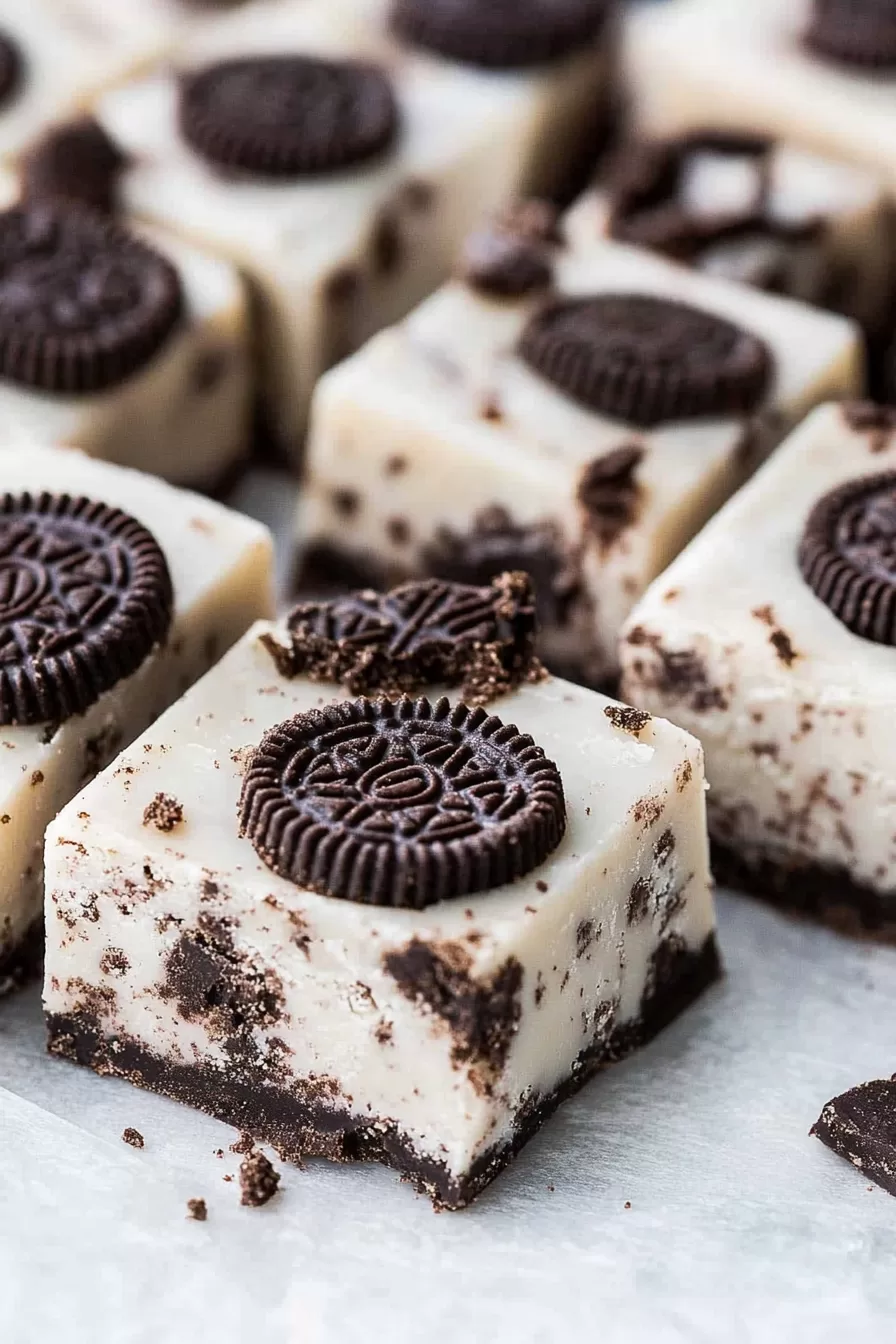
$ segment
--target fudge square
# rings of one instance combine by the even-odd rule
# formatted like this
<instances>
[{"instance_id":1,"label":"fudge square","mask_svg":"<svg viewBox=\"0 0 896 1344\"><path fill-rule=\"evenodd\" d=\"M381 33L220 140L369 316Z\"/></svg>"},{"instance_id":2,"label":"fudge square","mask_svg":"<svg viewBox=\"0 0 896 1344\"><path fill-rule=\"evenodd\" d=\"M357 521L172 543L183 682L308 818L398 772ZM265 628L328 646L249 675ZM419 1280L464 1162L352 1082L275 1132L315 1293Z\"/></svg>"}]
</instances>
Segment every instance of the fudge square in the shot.
<instances>
[{"instance_id":1,"label":"fudge square","mask_svg":"<svg viewBox=\"0 0 896 1344\"><path fill-rule=\"evenodd\" d=\"M707 752L710 830L717 847L717 874L784 905L819 914L848 928L876 930L892 937L896 923L896 572L896 418L887 408L851 404L819 408L653 586L632 615L622 643L623 690L637 704L698 734Z\"/></svg>"},{"instance_id":2,"label":"fudge square","mask_svg":"<svg viewBox=\"0 0 896 1344\"><path fill-rule=\"evenodd\" d=\"M569 233L584 240L606 237L651 249L712 274L837 311L857 321L872 339L890 341L896 269L890 194L882 179L867 170L824 157L787 142L755 134L720 131L709 118L704 126L677 135L633 137L619 152L604 182L586 193L569 214Z\"/></svg>"},{"instance_id":3,"label":"fudge square","mask_svg":"<svg viewBox=\"0 0 896 1344\"><path fill-rule=\"evenodd\" d=\"M413 58L331 6L273 3L248 6L208 26L178 56L178 70L133 83L100 99L95 110L105 130L128 157L118 189L126 212L175 231L239 265L249 278L257 302L260 392L272 436L281 449L299 459L311 392L320 372L408 310L445 279L468 228L516 189L526 128L526 92L504 82L469 79L461 69Z\"/></svg>"},{"instance_id":4,"label":"fudge square","mask_svg":"<svg viewBox=\"0 0 896 1344\"><path fill-rule=\"evenodd\" d=\"M620 627L637 598L788 429L820 400L853 393L862 378L856 331L843 320L679 267L647 252L600 240L564 243L546 211L530 205L509 212L469 242L465 276L431 298L403 324L385 333L323 379L317 391L298 529L305 586L344 574L378 586L426 574L478 583L508 567L532 572L539 590L543 655L553 670L595 686L615 677Z\"/></svg>"},{"instance_id":5,"label":"fudge square","mask_svg":"<svg viewBox=\"0 0 896 1344\"><path fill-rule=\"evenodd\" d=\"M514 574L485 589L427 581L297 609L286 628L258 623L219 665L61 814L48 833L46 1007L52 1052L202 1108L274 1144L287 1159L377 1160L397 1168L442 1207L459 1208L477 1196L558 1104L603 1065L628 1053L672 1019L719 974L705 828L703 762L698 742L670 725L543 673L531 660L533 605L527 577Z\"/></svg>"},{"instance_id":6,"label":"fudge square","mask_svg":"<svg viewBox=\"0 0 896 1344\"><path fill-rule=\"evenodd\" d=\"M110 189L103 167L114 167L114 157L97 124L84 118L57 128L33 147L22 175L28 200L0 212L0 437L22 444L51 444L79 449L89 455L159 475L179 485L220 493L238 473L248 456L252 408L252 364L248 295L234 266L158 230L136 231L86 212L64 199L78 194L95 209L109 199ZM0 200L16 199L15 181L0 180Z\"/></svg>"},{"instance_id":7,"label":"fudge square","mask_svg":"<svg viewBox=\"0 0 896 1344\"><path fill-rule=\"evenodd\" d=\"M888 3L856 3L851 0L687 0L683 3L649 7L632 15L627 25L625 60L636 116L642 126L663 135L713 126L734 131L752 131L805 144L807 148L871 168L896 186L896 103L893 98L893 76L896 71L896 26Z\"/></svg>"},{"instance_id":8,"label":"fudge square","mask_svg":"<svg viewBox=\"0 0 896 1344\"><path fill-rule=\"evenodd\" d=\"M613 0L563 0L562 4L545 5L543 0L494 0L485 6L480 0L334 0L340 6L420 59L446 67L470 84L502 86L519 99L520 125L526 129L514 189L519 194L570 199L584 181L605 139L617 88L618 31Z\"/></svg>"},{"instance_id":9,"label":"fudge square","mask_svg":"<svg viewBox=\"0 0 896 1344\"><path fill-rule=\"evenodd\" d=\"M80 787L206 670L271 604L271 543L265 528L207 500L178 490L151 477L86 458L79 453L31 445L0 448L0 804L0 961L4 975L12 974L36 940L41 911L43 838L47 824Z\"/></svg>"}]
</instances>

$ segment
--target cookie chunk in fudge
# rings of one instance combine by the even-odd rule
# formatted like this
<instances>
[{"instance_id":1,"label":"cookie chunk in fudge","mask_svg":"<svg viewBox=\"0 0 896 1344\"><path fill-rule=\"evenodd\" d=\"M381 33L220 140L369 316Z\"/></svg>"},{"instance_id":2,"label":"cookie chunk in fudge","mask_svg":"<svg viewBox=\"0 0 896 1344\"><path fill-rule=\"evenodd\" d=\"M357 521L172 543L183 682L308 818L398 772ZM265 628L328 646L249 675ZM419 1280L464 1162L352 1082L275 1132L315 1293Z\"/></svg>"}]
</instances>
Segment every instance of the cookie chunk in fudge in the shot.
<instances>
[{"instance_id":1,"label":"cookie chunk in fudge","mask_svg":"<svg viewBox=\"0 0 896 1344\"><path fill-rule=\"evenodd\" d=\"M317 392L298 529L304 583L310 587L351 575L375 584L428 575L480 584L508 567L532 573L538 594L543 656L552 670L599 687L617 675L617 641L622 624L639 596L785 433L821 398L850 394L862 384L856 329L839 318L682 268L649 253L602 240L567 239L551 209L532 203L505 211L468 241L462 276L322 380Z\"/></svg>"},{"instance_id":2,"label":"cookie chunk in fudge","mask_svg":"<svg viewBox=\"0 0 896 1344\"><path fill-rule=\"evenodd\" d=\"M271 604L271 548L266 529L224 508L151 478L61 450L4 446L0 451L3 487L0 504L0 770L0 964L7 973L18 965L41 913L43 838L48 823L84 784L206 670Z\"/></svg>"},{"instance_id":3,"label":"cookie chunk in fudge","mask_svg":"<svg viewBox=\"0 0 896 1344\"><path fill-rule=\"evenodd\" d=\"M706 272L836 311L857 321L872 341L889 340L896 283L896 264L889 193L883 181L870 172L761 135L713 130L702 127L676 136L638 138L621 149L605 184L586 193L570 215L569 229L585 237L605 236L651 249Z\"/></svg>"},{"instance_id":4,"label":"cookie chunk in fudge","mask_svg":"<svg viewBox=\"0 0 896 1344\"><path fill-rule=\"evenodd\" d=\"M97 124L85 119L60 126L32 148L22 173L25 201L0 212L0 432L5 440L28 445L55 444L164 477L173 483L220 493L239 472L248 454L251 410L251 366L248 300L242 280L232 266L165 234L133 230L97 212L113 202L118 159Z\"/></svg>"},{"instance_id":5,"label":"cookie chunk in fudge","mask_svg":"<svg viewBox=\"0 0 896 1344\"><path fill-rule=\"evenodd\" d=\"M630 618L622 642L623 688L633 702L699 735L707 754L710 829L715 843L718 875L783 905L821 916L839 926L892 938L896 925L896 761L894 698L896 670L896 418L891 408L849 404L818 409L742 492L713 520L687 551L656 581Z\"/></svg>"},{"instance_id":6,"label":"cookie chunk in fudge","mask_svg":"<svg viewBox=\"0 0 896 1344\"><path fill-rule=\"evenodd\" d=\"M342 6L272 2L246 6L206 27L180 50L175 71L157 74L99 99L95 115L128 159L119 188L127 213L165 227L241 267L250 281L256 301L260 390L266 421L277 448L297 462L301 455L311 391L321 372L406 312L446 278L465 234L479 217L519 189L532 117L527 84L472 75L451 63L433 61L398 47L380 25L362 22Z\"/></svg>"},{"instance_id":7,"label":"cookie chunk in fudge","mask_svg":"<svg viewBox=\"0 0 896 1344\"><path fill-rule=\"evenodd\" d=\"M668 724L543 673L531 660L534 600L524 575L508 575L486 588L420 580L383 595L369 590L303 608L285 623L256 625L210 674L60 815L47 841L48 947L45 996L52 1052L209 1111L275 1146L285 1159L379 1160L401 1172L440 1206L460 1208L478 1195L558 1105L601 1067L635 1049L683 1010L719 974L705 828L703 763L698 742Z\"/></svg>"}]
</instances>

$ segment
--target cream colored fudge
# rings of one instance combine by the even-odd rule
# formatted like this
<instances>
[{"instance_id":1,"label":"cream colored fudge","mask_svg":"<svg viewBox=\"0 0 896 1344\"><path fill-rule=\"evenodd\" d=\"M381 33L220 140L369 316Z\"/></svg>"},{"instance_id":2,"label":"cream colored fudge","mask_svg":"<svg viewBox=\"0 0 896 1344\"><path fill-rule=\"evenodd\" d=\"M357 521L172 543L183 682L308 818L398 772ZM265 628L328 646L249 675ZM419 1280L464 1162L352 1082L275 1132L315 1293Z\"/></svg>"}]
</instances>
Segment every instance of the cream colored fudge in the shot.
<instances>
[{"instance_id":1,"label":"cream colored fudge","mask_svg":"<svg viewBox=\"0 0 896 1344\"><path fill-rule=\"evenodd\" d=\"M510 278L551 284L554 298L609 298L621 294L678 302L736 324L738 331L759 338L772 369L765 391L750 411L643 422L596 412L544 378L521 355L521 339L545 302L544 291L499 297L457 280L322 380L317 393L298 531L307 585L348 574L376 585L423 573L479 583L506 567L531 571L539 589L544 655L552 669L598 685L617 672L617 640L623 621L640 595L782 436L819 401L853 392L863 380L855 329L842 319L683 269L646 252L603 241L547 246L538 253L510 232L497 241L519 252ZM691 330L666 366L672 383L689 378L683 365L703 338ZM485 238L486 259L494 240Z\"/></svg>"},{"instance_id":2,"label":"cream colored fudge","mask_svg":"<svg viewBox=\"0 0 896 1344\"><path fill-rule=\"evenodd\" d=\"M183 317L153 357L123 380L103 390L73 394L45 391L0 377L0 437L26 445L70 447L100 459L157 475L174 484L215 493L225 490L248 457L252 425L253 380L251 323L246 285L235 266L158 229L141 228L138 234L176 268L183 297ZM18 196L18 182L11 172L0 178L0 205L11 205Z\"/></svg>"},{"instance_id":3,"label":"cream colored fudge","mask_svg":"<svg viewBox=\"0 0 896 1344\"><path fill-rule=\"evenodd\" d=\"M635 112L641 126L657 134L666 135L707 128L754 132L803 144L811 150L862 165L884 176L891 189L896 185L896 63L877 67L826 60L808 48L804 39L812 17L812 0L685 0L681 3L646 8L631 16L627 25L625 63L635 96ZM864 26L858 9L846 21L856 32ZM879 6L882 22L892 22L885 6Z\"/></svg>"},{"instance_id":4,"label":"cream colored fudge","mask_svg":"<svg viewBox=\"0 0 896 1344\"><path fill-rule=\"evenodd\" d=\"M240 10L206 31L182 52L178 66L195 70L226 58L296 54L378 62L388 76L397 103L399 126L396 141L376 161L341 172L274 180L222 172L189 147L178 128L178 78L164 73L101 98L95 111L108 133L133 158L121 181L121 199L129 213L172 229L240 266L250 279L256 302L261 392L276 440L296 459L301 451L311 391L321 372L384 325L397 319L444 279L466 232L478 216L514 192L528 136L526 91L498 81L479 81L399 52L332 8L273 2Z\"/></svg>"},{"instance_id":5,"label":"cream colored fudge","mask_svg":"<svg viewBox=\"0 0 896 1344\"><path fill-rule=\"evenodd\" d=\"M46 825L86 782L190 685L258 618L271 610L271 542L265 528L206 499L175 489L151 477L94 461L77 453L25 444L0 448L4 496L0 503L0 682L2 689L0 740L0 953L7 969L41 912L43 838ZM116 550L100 526L86 536L77 523L40 541L14 519L23 492L88 499L124 512L148 530L165 558L174 592L166 635L154 642L137 666L121 664L115 645L104 645L105 689L78 712L67 711L85 701L74 696L70 685L81 686L88 655L73 640L79 630L103 628L101 601L94 584L124 605L134 587L145 549ZM14 712L8 697L16 672L28 655L55 660L57 672L34 671L30 694L44 692L47 711ZM53 591L63 593L63 607L54 606ZM49 693L59 680L58 708ZM59 633L63 624L71 636L67 644Z\"/></svg>"},{"instance_id":6,"label":"cream colored fudge","mask_svg":"<svg viewBox=\"0 0 896 1344\"><path fill-rule=\"evenodd\" d=\"M48 944L45 1001L53 1052L198 1106L275 1144L283 1156L382 1161L402 1172L441 1206L460 1207L476 1197L555 1107L603 1065L628 1053L669 1021L718 974L705 830L703 765L699 743L674 727L551 677L510 691L479 712L440 700L438 687L418 691L429 699L341 704L348 695L339 685L288 675L270 650L285 642L285 630L262 623L59 817L47 839ZM278 876L239 830L240 800L264 734L286 720L329 713L347 724L357 715L420 729L419 765L405 767L404 746L366 771L345 726L319 742L332 763L316 765L308 782L357 774L360 805L340 822L388 848L388 835L421 836L430 853L429 873L446 875L438 852L452 850L446 821L484 805L491 815L512 815L514 783L496 786L492 743L520 742L513 727L501 732L491 715L532 737L560 773L566 804L565 836L541 864L512 882L434 902L426 884L412 892L417 909L371 904L374 877L343 899ZM352 622L354 650L380 638L382 622ZM471 759L462 734L482 720L484 744ZM397 642L415 639L416 615Z\"/></svg>"},{"instance_id":7,"label":"cream colored fudge","mask_svg":"<svg viewBox=\"0 0 896 1344\"><path fill-rule=\"evenodd\" d=\"M634 702L698 734L707 752L710 830L720 850L720 872L782 903L892 933L896 916L896 712L896 624L885 622L895 603L893 541L896 531L896 425L891 411L867 405L819 408L654 584L632 615L622 642L623 686ZM799 555L810 514L829 493L856 481L877 483L872 491L841 501L828 519L824 553L806 572ZM805 572L825 587L809 585Z\"/></svg>"},{"instance_id":8,"label":"cream colored fudge","mask_svg":"<svg viewBox=\"0 0 896 1344\"><path fill-rule=\"evenodd\" d=\"M242 4L250 4L253 0L43 0L59 12L72 24L101 41L126 40L143 50L148 61L163 59L175 53L181 44L202 28L218 19L222 12ZM295 0L296 3L314 4L317 0Z\"/></svg>"},{"instance_id":9,"label":"cream colored fudge","mask_svg":"<svg viewBox=\"0 0 896 1344\"><path fill-rule=\"evenodd\" d=\"M466 88L489 87L497 94L518 99L520 126L526 130L513 182L514 194L566 198L577 189L582 173L588 169L603 137L617 86L617 29L612 15L596 40L571 56L523 69L488 69L453 61L418 46L413 49L416 59L454 74ZM333 3L391 41L399 40L389 27L396 0L333 0Z\"/></svg>"},{"instance_id":10,"label":"cream colored fudge","mask_svg":"<svg viewBox=\"0 0 896 1344\"><path fill-rule=\"evenodd\" d=\"M92 97L124 80L141 68L144 57L143 44L126 30L104 35L89 30L49 0L4 0L0 8L0 70L6 70L6 43L13 47L18 71L10 86L0 77L0 161L9 162L50 123L84 107Z\"/></svg>"},{"instance_id":11,"label":"cream colored fudge","mask_svg":"<svg viewBox=\"0 0 896 1344\"><path fill-rule=\"evenodd\" d=\"M626 146L608 182L587 192L570 214L569 232L584 242L602 236L650 248L713 275L748 284L841 313L859 322L869 334L889 333L896 290L896 250L893 243L893 218L887 187L876 175L785 142L711 129L716 125L707 109L707 122L699 129L665 139L646 137Z\"/></svg>"}]
</instances>

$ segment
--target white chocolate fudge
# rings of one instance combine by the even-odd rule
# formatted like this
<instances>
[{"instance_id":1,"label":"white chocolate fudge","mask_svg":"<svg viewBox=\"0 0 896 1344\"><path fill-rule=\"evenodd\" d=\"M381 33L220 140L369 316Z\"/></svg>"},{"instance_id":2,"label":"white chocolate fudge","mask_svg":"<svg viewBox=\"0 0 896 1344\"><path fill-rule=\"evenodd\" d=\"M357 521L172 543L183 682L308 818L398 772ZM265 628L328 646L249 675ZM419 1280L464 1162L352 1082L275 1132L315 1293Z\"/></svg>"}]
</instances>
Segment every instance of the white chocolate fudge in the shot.
<instances>
[{"instance_id":1,"label":"white chocolate fudge","mask_svg":"<svg viewBox=\"0 0 896 1344\"><path fill-rule=\"evenodd\" d=\"M181 134L178 118L179 84L176 75L160 74L101 98L95 112L106 130L132 159L121 180L120 197L127 212L171 229L233 261L249 276L256 304L261 398L277 445L298 460L304 436L310 393L320 373L383 326L399 318L446 277L465 233L480 215L513 193L527 136L525 92L496 82L480 81L398 51L332 8L273 3L238 10L183 50L178 66L196 72L222 60L310 55L341 61L373 61L388 81L395 99L397 122L394 138L375 159L318 175L269 177L223 170L201 155ZM304 121L308 135L330 123L320 116ZM356 106L346 97L341 105L347 117ZM343 151L331 141L326 152Z\"/></svg>"},{"instance_id":2,"label":"white chocolate fudge","mask_svg":"<svg viewBox=\"0 0 896 1344\"><path fill-rule=\"evenodd\" d=\"M126 79L142 67L143 47L126 29L103 35L90 31L49 0L2 0L0 7L0 162L10 162L50 123L83 108L91 98Z\"/></svg>"},{"instance_id":3,"label":"white chocolate fudge","mask_svg":"<svg viewBox=\"0 0 896 1344\"><path fill-rule=\"evenodd\" d=\"M248 294L242 277L233 265L158 229L141 228L138 235L175 268L182 296L182 316L154 354L123 379L94 391L67 392L25 385L0 376L0 439L21 443L75 448L90 456L157 475L175 484L218 494L224 492L248 459L252 426L252 342ZM0 181L0 203L11 204L18 195L18 183L10 173Z\"/></svg>"},{"instance_id":4,"label":"white chocolate fudge","mask_svg":"<svg viewBox=\"0 0 896 1344\"><path fill-rule=\"evenodd\" d=\"M552 670L596 686L616 675L618 631L639 596L793 424L822 399L851 393L863 379L855 329L841 319L681 268L646 252L607 242L536 245L512 228L534 227L521 216L506 224L507 232L472 240L469 279L451 284L322 380L317 391L298 529L305 588L345 575L380 587L420 573L480 583L502 569L529 570L539 590L544 656ZM684 403L715 365L703 320L723 319L726 340L763 349L768 377L753 402ZM531 332L544 337L543 312L563 314L567 299L570 308L583 307L586 330L575 361L559 361L549 382L525 353ZM599 397L568 395L566 376L592 378L596 370L606 375ZM630 375L647 387L644 404L623 401ZM621 376L607 330L623 343ZM663 387L671 395L664 408L654 400ZM627 296L622 316L614 306L618 295ZM657 350L658 374L647 349Z\"/></svg>"},{"instance_id":5,"label":"white chocolate fudge","mask_svg":"<svg viewBox=\"0 0 896 1344\"><path fill-rule=\"evenodd\" d=\"M623 688L637 705L669 717L701 738L707 754L710 829L719 849L719 873L779 902L861 927L893 932L896 919L896 578L893 555L896 521L896 422L890 409L849 404L818 409L650 589L631 617L622 644Z\"/></svg>"},{"instance_id":6,"label":"white chocolate fudge","mask_svg":"<svg viewBox=\"0 0 896 1344\"><path fill-rule=\"evenodd\" d=\"M608 21L595 40L568 56L523 67L490 68L450 58L422 45L404 42L419 60L454 73L466 86L490 86L495 92L518 99L520 123L526 133L515 175L514 194L569 199L592 164L606 130L616 89L617 26L607 4ZM389 23L396 8L396 0L332 0L335 4L393 42L404 40ZM475 0L468 0L466 5L453 5L454 11L475 8ZM519 11L531 7L531 0L520 0ZM504 23L508 26L512 15L505 11ZM421 7L431 0L416 0ZM439 0L431 7L440 8Z\"/></svg>"},{"instance_id":7,"label":"white chocolate fudge","mask_svg":"<svg viewBox=\"0 0 896 1344\"><path fill-rule=\"evenodd\" d=\"M646 137L626 146L608 182L586 193L569 215L568 230L583 241L603 236L647 247L712 274L840 312L860 323L869 335L890 334L896 276L896 253L889 193L882 180L872 173L768 137L716 131L710 119L701 129L665 139Z\"/></svg>"},{"instance_id":8,"label":"white chocolate fudge","mask_svg":"<svg viewBox=\"0 0 896 1344\"><path fill-rule=\"evenodd\" d=\"M48 947L44 995L53 1052L200 1107L272 1143L288 1159L378 1160L397 1168L442 1207L459 1208L479 1194L555 1107L598 1069L644 1042L688 1004L718 973L705 827L702 754L698 742L667 724L555 678L520 685L477 712L428 686L423 699L350 701L338 684L289 675L272 653L286 633L263 622L57 819L47 836ZM342 857L357 824L363 851L342 889L347 867L328 844L316 851L314 889L281 875L256 828L268 811L245 813L265 740L321 727L328 766L316 756L301 798L316 798L339 832ZM524 775L502 776L498 759L519 749L539 776L560 774L565 802L565 832L544 860L503 884L503 830L526 812ZM414 642L434 606L406 605L397 643ZM351 647L382 635L382 620L351 620ZM371 723L391 742L387 757L359 744ZM347 815L335 797L345 785L359 801ZM489 853L491 887L475 882ZM499 821L485 838L481 807ZM392 904L375 904L383 878Z\"/></svg>"},{"instance_id":9,"label":"white chocolate fudge","mask_svg":"<svg viewBox=\"0 0 896 1344\"><path fill-rule=\"evenodd\" d=\"M0 960L13 967L41 910L43 837L47 824L84 784L210 666L258 617L271 612L271 544L266 528L203 498L181 491L148 476L91 460L77 453L25 444L0 448L4 495L0 503L0 821ZM118 515L109 520L76 509L69 526L66 501L84 498L137 520L125 527ZM135 592L146 605L139 647L120 642L130 635ZM158 577L157 546L166 563L174 598ZM129 540L138 523L152 535ZM33 496L31 509L22 501L25 492Z\"/></svg>"},{"instance_id":10,"label":"white chocolate fudge","mask_svg":"<svg viewBox=\"0 0 896 1344\"><path fill-rule=\"evenodd\" d=\"M845 0L841 27L868 41L872 56L876 48L881 61L839 61L812 50L805 40L812 28L813 0L685 0L681 3L648 7L630 17L626 29L625 67L634 91L635 114L642 127L662 136L711 127L758 133L797 142L815 151L864 166L884 176L896 188L896 53L875 40L871 7L863 17ZM881 25L893 24L886 5L879 6Z\"/></svg>"},{"instance_id":11,"label":"white chocolate fudge","mask_svg":"<svg viewBox=\"0 0 896 1344\"><path fill-rule=\"evenodd\" d=\"M47 0L43 0L64 16L71 23L98 40L126 40L143 50L148 62L165 58L175 53L181 44L207 25L216 21L227 8L252 3L252 0L111 0ZM316 3L318 0L295 0L295 3Z\"/></svg>"}]
</instances>

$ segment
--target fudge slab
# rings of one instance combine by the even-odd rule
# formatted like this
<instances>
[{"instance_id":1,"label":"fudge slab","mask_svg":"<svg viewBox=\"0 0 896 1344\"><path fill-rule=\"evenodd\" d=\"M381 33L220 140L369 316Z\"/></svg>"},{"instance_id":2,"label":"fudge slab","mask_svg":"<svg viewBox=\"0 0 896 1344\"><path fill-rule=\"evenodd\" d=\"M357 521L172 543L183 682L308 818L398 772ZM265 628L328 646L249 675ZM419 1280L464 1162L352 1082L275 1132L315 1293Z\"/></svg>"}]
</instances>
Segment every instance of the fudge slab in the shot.
<instances>
[{"instance_id":1,"label":"fudge slab","mask_svg":"<svg viewBox=\"0 0 896 1344\"><path fill-rule=\"evenodd\" d=\"M208 500L176 489L148 476L88 459L81 454L30 445L0 448L3 488L10 493L49 491L87 497L124 510L151 531L167 560L174 588L173 614L167 641L153 649L136 672L117 683L86 710L59 724L0 726L0 870L0 959L9 961L41 912L43 839L46 825L75 792L203 673L260 616L271 612L271 541L265 528ZM0 616L16 609L9 587L10 560L4 562L4 604Z\"/></svg>"},{"instance_id":2,"label":"fudge slab","mask_svg":"<svg viewBox=\"0 0 896 1344\"><path fill-rule=\"evenodd\" d=\"M496 95L518 99L519 126L524 130L512 184L512 193L569 200L585 180L582 175L592 164L606 130L617 86L618 26L611 14L599 38L583 49L561 59L525 69L508 68L496 70L464 64L415 46L414 58L464 81L466 87L490 88ZM389 28L395 0L334 0L335 4L389 44L399 40Z\"/></svg>"},{"instance_id":3,"label":"fudge slab","mask_svg":"<svg viewBox=\"0 0 896 1344\"><path fill-rule=\"evenodd\" d=\"M783 141L720 131L711 115L699 129L669 138L643 137L624 147L607 182L588 191L569 214L569 234L584 241L605 236L650 248L713 275L751 285L841 313L857 321L871 337L890 336L896 266L890 193L877 175Z\"/></svg>"},{"instance_id":4,"label":"fudge slab","mask_svg":"<svg viewBox=\"0 0 896 1344\"><path fill-rule=\"evenodd\" d=\"M665 715L700 737L707 755L709 825L719 852L719 874L784 904L826 914L831 920L893 934L896 903L896 649L854 634L806 584L798 563L798 548L811 510L822 496L847 482L892 471L896 464L896 440L891 413L877 408L831 406L818 409L651 588L630 618L621 647L624 692L638 706ZM893 527L881 503L881 528Z\"/></svg>"},{"instance_id":5,"label":"fudge slab","mask_svg":"<svg viewBox=\"0 0 896 1344\"><path fill-rule=\"evenodd\" d=\"M649 253L607 242L572 242L553 249L553 294L595 296L630 292L679 301L724 317L764 340L775 369L767 397L752 414L673 421L645 429L589 410L534 373L515 352L521 334L544 298L539 292L514 300L492 298L465 282L454 282L321 381L316 396L298 530L307 583L345 572L376 587L424 573L480 584L504 568L532 571L539 591L543 655L553 670L597 686L618 671L616 644L623 621L639 596L792 425L821 400L849 394L863 384L856 330L844 320L681 268Z\"/></svg>"},{"instance_id":6,"label":"fudge slab","mask_svg":"<svg viewBox=\"0 0 896 1344\"><path fill-rule=\"evenodd\" d=\"M262 623L59 816L47 836L48 945L45 996L53 1052L200 1107L275 1144L286 1158L375 1159L396 1167L443 1206L460 1207L481 1191L554 1107L599 1068L647 1039L691 1000L718 972L705 832L703 769L699 744L677 730L558 679L545 679L497 699L488 710L532 735L561 771L567 806L566 835L546 863L512 885L415 910L373 907L304 890L272 872L237 830L242 776L263 733L288 718L347 696L337 685L281 677L267 644L275 628Z\"/></svg>"},{"instance_id":7,"label":"fudge slab","mask_svg":"<svg viewBox=\"0 0 896 1344\"><path fill-rule=\"evenodd\" d=\"M797 142L815 151L861 165L883 175L891 189L896 185L896 105L893 66L850 66L822 59L810 51L803 41L812 13L811 0L749 0L687 0L679 4L649 8L631 15L626 27L625 64L634 95L635 115L641 126L663 136L712 126L733 131L750 131ZM852 25L862 26L857 15Z\"/></svg>"},{"instance_id":8,"label":"fudge slab","mask_svg":"<svg viewBox=\"0 0 896 1344\"><path fill-rule=\"evenodd\" d=\"M72 447L93 457L162 477L173 484L222 495L243 466L249 454L253 403L252 338L248 291L238 270L225 260L198 249L162 229L140 228L134 232L176 267L183 296L183 319L151 360L118 385L96 392L71 395L42 391L0 378L0 436L15 443ZM18 180L12 172L0 176L0 207L14 204L19 194Z\"/></svg>"},{"instance_id":9,"label":"fudge slab","mask_svg":"<svg viewBox=\"0 0 896 1344\"><path fill-rule=\"evenodd\" d=\"M232 56L305 53L378 62L389 76L399 107L400 127L395 145L368 165L322 175L271 180L222 172L189 147L179 131L177 76L163 74L131 84L99 100L95 112L109 135L133 158L120 183L120 198L127 213L170 229L240 266L250 279L256 303L260 391L274 437L283 451L299 460L312 388L323 370L408 310L446 278L463 238L476 220L513 192L528 130L526 93L500 81L479 81L452 67L438 67L383 43L331 8L275 3L242 9L208 29L179 55L178 69L196 69Z\"/></svg>"},{"instance_id":10,"label":"fudge slab","mask_svg":"<svg viewBox=\"0 0 896 1344\"><path fill-rule=\"evenodd\" d=\"M215 20L228 8L251 3L251 0L157 0L115 0L111 4L106 0L43 0L68 20L103 41L126 40L144 53L147 64L170 56L193 34ZM296 0L297 3L313 4L316 0Z\"/></svg>"}]
</instances>

